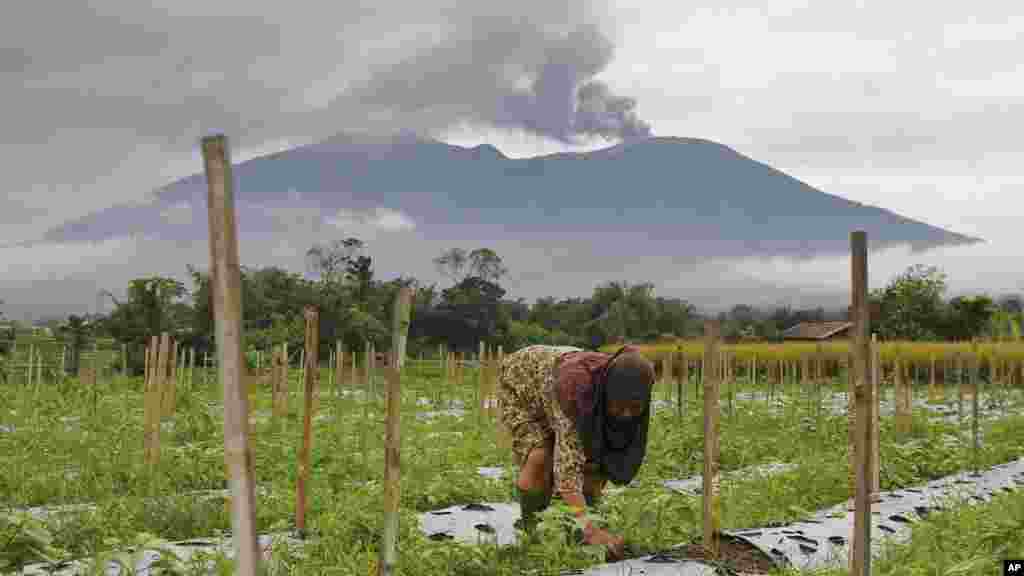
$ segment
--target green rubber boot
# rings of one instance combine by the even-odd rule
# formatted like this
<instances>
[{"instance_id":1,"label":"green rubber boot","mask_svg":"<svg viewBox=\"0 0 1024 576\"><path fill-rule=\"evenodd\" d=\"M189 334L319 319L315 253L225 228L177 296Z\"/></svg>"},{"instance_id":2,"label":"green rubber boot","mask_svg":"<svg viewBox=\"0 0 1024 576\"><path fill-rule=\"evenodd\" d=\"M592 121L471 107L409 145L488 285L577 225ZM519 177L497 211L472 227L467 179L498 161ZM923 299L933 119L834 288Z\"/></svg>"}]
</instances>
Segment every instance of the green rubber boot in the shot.
<instances>
[{"instance_id":1,"label":"green rubber boot","mask_svg":"<svg viewBox=\"0 0 1024 576\"><path fill-rule=\"evenodd\" d=\"M551 499L551 495L543 490L537 489L524 491L517 489L521 510L521 518L516 525L531 534L538 523L537 513L545 509L549 506Z\"/></svg>"}]
</instances>

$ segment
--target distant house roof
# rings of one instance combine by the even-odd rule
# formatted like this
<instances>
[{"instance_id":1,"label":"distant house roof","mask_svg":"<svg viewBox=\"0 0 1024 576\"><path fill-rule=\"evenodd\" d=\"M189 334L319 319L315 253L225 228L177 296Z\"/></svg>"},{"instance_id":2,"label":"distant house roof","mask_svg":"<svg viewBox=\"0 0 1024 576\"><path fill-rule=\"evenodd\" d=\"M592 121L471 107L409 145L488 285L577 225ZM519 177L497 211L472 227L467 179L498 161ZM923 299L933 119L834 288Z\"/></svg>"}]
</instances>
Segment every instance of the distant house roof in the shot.
<instances>
[{"instance_id":1,"label":"distant house roof","mask_svg":"<svg viewBox=\"0 0 1024 576\"><path fill-rule=\"evenodd\" d=\"M854 323L847 321L833 321L831 322L802 322L784 331L781 336L785 339L812 340L823 340L838 335L852 327Z\"/></svg>"}]
</instances>

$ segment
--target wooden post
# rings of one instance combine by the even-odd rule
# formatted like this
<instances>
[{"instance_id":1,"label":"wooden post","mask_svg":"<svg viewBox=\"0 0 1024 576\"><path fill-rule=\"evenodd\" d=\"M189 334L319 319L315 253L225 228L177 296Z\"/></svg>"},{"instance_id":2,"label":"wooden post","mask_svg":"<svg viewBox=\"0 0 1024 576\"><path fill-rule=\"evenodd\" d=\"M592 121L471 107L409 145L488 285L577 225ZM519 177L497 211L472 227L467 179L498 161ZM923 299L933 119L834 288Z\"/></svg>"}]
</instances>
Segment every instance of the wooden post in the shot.
<instances>
[{"instance_id":1,"label":"wooden post","mask_svg":"<svg viewBox=\"0 0 1024 576\"><path fill-rule=\"evenodd\" d=\"M283 419L286 415L287 411L284 388L285 380L285 363L283 347L272 348L271 365L272 412L272 417L276 428L280 428Z\"/></svg>"},{"instance_id":2,"label":"wooden post","mask_svg":"<svg viewBox=\"0 0 1024 576\"><path fill-rule=\"evenodd\" d=\"M143 388L144 418L143 422L144 434L144 461L148 466L152 461L152 416L153 404L152 399L153 395L152 376L151 367L153 364L150 360L154 350L152 346L145 347L144 368L144 383Z\"/></svg>"},{"instance_id":3,"label":"wooden post","mask_svg":"<svg viewBox=\"0 0 1024 576\"><path fill-rule=\"evenodd\" d=\"M225 459L230 472L232 523L236 568L241 576L254 576L259 572L260 552L257 544L254 487L253 459L248 436L248 394L243 388L241 368L243 364L241 341L242 317L240 272L230 156L226 139L222 134L201 139L208 191L209 232L211 261L211 300L214 304L217 349L220 356L218 364L220 380L223 384Z\"/></svg>"},{"instance_id":4,"label":"wooden post","mask_svg":"<svg viewBox=\"0 0 1024 576\"><path fill-rule=\"evenodd\" d=\"M369 401L372 393L371 378L372 356L372 350L370 342L366 340L364 370L364 384L366 392L366 400Z\"/></svg>"},{"instance_id":5,"label":"wooden post","mask_svg":"<svg viewBox=\"0 0 1024 576\"><path fill-rule=\"evenodd\" d=\"M147 345L144 350L144 392L148 392L148 385L150 377L150 362L151 348Z\"/></svg>"},{"instance_id":6,"label":"wooden post","mask_svg":"<svg viewBox=\"0 0 1024 576\"><path fill-rule=\"evenodd\" d=\"M171 352L171 356L169 362L170 376L168 379L168 388L169 400L168 398L169 409L168 416L173 416L176 411L177 378L178 372L177 368L178 354L178 343L172 339Z\"/></svg>"},{"instance_id":7,"label":"wooden post","mask_svg":"<svg viewBox=\"0 0 1024 576\"><path fill-rule=\"evenodd\" d=\"M408 333L411 317L412 299L413 293L412 288L403 286L399 290L395 301L394 310L392 344L392 348L395 352L392 356L390 364L393 369L400 370L404 365L404 348Z\"/></svg>"},{"instance_id":8,"label":"wooden post","mask_svg":"<svg viewBox=\"0 0 1024 576\"><path fill-rule=\"evenodd\" d=\"M154 334L150 340L149 355L147 365L146 383L144 396L146 455L146 462L151 465L158 464L160 453L160 424L162 404L161 399L162 386L158 368L159 362L160 338Z\"/></svg>"},{"instance_id":9,"label":"wooden post","mask_svg":"<svg viewBox=\"0 0 1024 576\"><path fill-rule=\"evenodd\" d=\"M929 403L941 403L943 399L942 396L942 390L937 386L936 377L936 360L934 354L930 355L929 384Z\"/></svg>"},{"instance_id":10,"label":"wooden post","mask_svg":"<svg viewBox=\"0 0 1024 576\"><path fill-rule=\"evenodd\" d=\"M705 324L705 358L711 360L704 363L704 432L703 493L703 545L711 559L718 559L720 550L720 523L721 517L718 469L719 453L719 386L721 363L713 361L719 357L720 323L716 320L707 320Z\"/></svg>"},{"instance_id":11,"label":"wooden post","mask_svg":"<svg viewBox=\"0 0 1024 576\"><path fill-rule=\"evenodd\" d=\"M977 354L977 343L974 343L973 349L975 353L970 359L969 380L969 388L971 392L972 414L971 422L972 434L972 444L973 448L972 459L973 471L975 476L980 475L978 453L979 455L979 431L978 424L979 400L980 392L978 387L979 377L979 366L982 358Z\"/></svg>"},{"instance_id":12,"label":"wooden post","mask_svg":"<svg viewBox=\"0 0 1024 576\"><path fill-rule=\"evenodd\" d=\"M306 347L300 350L300 356L299 360L300 370L300 381L305 383L306 379L306 364L305 360L306 352Z\"/></svg>"},{"instance_id":13,"label":"wooden post","mask_svg":"<svg viewBox=\"0 0 1024 576\"><path fill-rule=\"evenodd\" d=\"M171 345L169 333L164 332L160 335L158 359L156 367L157 373L158 394L160 398L159 409L159 419L162 419L170 415L170 407L168 373L168 365Z\"/></svg>"},{"instance_id":14,"label":"wooden post","mask_svg":"<svg viewBox=\"0 0 1024 576\"><path fill-rule=\"evenodd\" d=\"M394 305L391 358L385 370L386 382L386 413L384 491L384 522L382 543L378 565L378 576L391 576L394 572L397 559L397 544L399 524L400 476L400 432L401 382L399 360L403 335L407 333L411 308L412 290L407 287L401 287L397 295Z\"/></svg>"},{"instance_id":15,"label":"wooden post","mask_svg":"<svg viewBox=\"0 0 1024 576\"><path fill-rule=\"evenodd\" d=\"M354 351L350 351L351 360L351 364L350 377L349 384L353 386L358 386L358 353Z\"/></svg>"},{"instance_id":16,"label":"wooden post","mask_svg":"<svg viewBox=\"0 0 1024 576\"><path fill-rule=\"evenodd\" d=\"M95 387L97 383L99 371L99 357L98 342L94 342L94 350L92 358L91 366L92 368L91 385L93 387L94 401L96 392ZM30 354L30 360L31 358L31 352ZM31 365L31 359L30 361L30 367Z\"/></svg>"},{"instance_id":17,"label":"wooden post","mask_svg":"<svg viewBox=\"0 0 1024 576\"><path fill-rule=\"evenodd\" d=\"M344 350L340 339L336 340L335 361L336 365L334 378L335 394L340 398L344 367Z\"/></svg>"},{"instance_id":18,"label":"wooden post","mask_svg":"<svg viewBox=\"0 0 1024 576\"><path fill-rule=\"evenodd\" d=\"M303 372L304 376L304 407L303 440L297 482L296 528L301 537L305 538L306 485L308 481L310 464L312 413L314 409L314 396L319 375L317 367L319 336L319 322L318 309L313 306L308 306L304 309L305 323L305 341L303 352L309 350L309 354L304 354Z\"/></svg>"},{"instance_id":19,"label":"wooden post","mask_svg":"<svg viewBox=\"0 0 1024 576\"><path fill-rule=\"evenodd\" d=\"M290 358L288 348L288 342L286 341L282 344L283 354L283 377L282 388L286 395L285 400L286 412L289 406L290 388Z\"/></svg>"},{"instance_id":20,"label":"wooden post","mask_svg":"<svg viewBox=\"0 0 1024 576\"><path fill-rule=\"evenodd\" d=\"M872 483L870 492L872 502L880 502L880 423L879 419L880 405L880 380L879 376L880 356L876 334L872 333L871 348L872 423L871 421L873 446L871 452Z\"/></svg>"},{"instance_id":21,"label":"wooden post","mask_svg":"<svg viewBox=\"0 0 1024 576\"><path fill-rule=\"evenodd\" d=\"M481 340L478 344L478 377L477 388L479 417L482 417L486 406L486 388L487 384L485 371L486 359L486 344ZM480 418L477 419L479 423Z\"/></svg>"},{"instance_id":22,"label":"wooden post","mask_svg":"<svg viewBox=\"0 0 1024 576\"><path fill-rule=\"evenodd\" d=\"M854 527L851 549L851 576L868 576L870 572L870 558L871 518L870 500L872 435L871 425L873 408L872 387L869 383L871 354L869 337L870 331L870 317L867 298L868 289L867 242L866 232L854 230L851 234L851 252L852 310L854 314L854 360L856 408L856 483Z\"/></svg>"},{"instance_id":23,"label":"wooden post","mask_svg":"<svg viewBox=\"0 0 1024 576\"><path fill-rule=\"evenodd\" d=\"M689 360L684 353L680 350L680 379L677 385L677 415L680 419L685 413L687 390L689 379Z\"/></svg>"},{"instance_id":24,"label":"wooden post","mask_svg":"<svg viewBox=\"0 0 1024 576\"><path fill-rule=\"evenodd\" d=\"M666 391L666 399L671 402L675 381L675 377L674 373L675 369L674 364L674 351L670 350L666 356L665 360L664 373L665 371L664 379Z\"/></svg>"},{"instance_id":25,"label":"wooden post","mask_svg":"<svg viewBox=\"0 0 1024 576\"><path fill-rule=\"evenodd\" d=\"M27 387L31 387L33 383L33 362L35 351L34 344L30 344L28 354L27 361L25 365L25 379Z\"/></svg>"},{"instance_id":26,"label":"wooden post","mask_svg":"<svg viewBox=\"0 0 1024 576\"><path fill-rule=\"evenodd\" d=\"M512 438L510 433L503 423L501 413L502 415L503 406L500 401L500 395L497 394L497 388L500 382L501 373L505 358L503 348L499 344L498 351L498 355L494 373L494 388L496 392L496 397L498 401L496 406L497 414L497 444L500 450L510 450L512 446Z\"/></svg>"},{"instance_id":27,"label":"wooden post","mask_svg":"<svg viewBox=\"0 0 1024 576\"><path fill-rule=\"evenodd\" d=\"M910 433L911 421L911 406L908 404L911 399L910 388L905 380L905 372L903 363L901 358L897 356L894 361L895 379L896 429L898 437L902 439Z\"/></svg>"}]
</instances>

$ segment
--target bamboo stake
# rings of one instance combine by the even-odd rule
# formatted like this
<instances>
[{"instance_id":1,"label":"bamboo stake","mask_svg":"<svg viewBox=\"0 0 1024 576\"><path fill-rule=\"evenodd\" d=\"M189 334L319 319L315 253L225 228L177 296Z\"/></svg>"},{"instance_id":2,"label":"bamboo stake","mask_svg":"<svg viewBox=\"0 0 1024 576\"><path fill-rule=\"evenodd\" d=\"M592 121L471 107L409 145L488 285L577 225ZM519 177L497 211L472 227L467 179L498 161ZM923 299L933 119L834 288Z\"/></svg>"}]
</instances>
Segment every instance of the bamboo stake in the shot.
<instances>
[{"instance_id":1,"label":"bamboo stake","mask_svg":"<svg viewBox=\"0 0 1024 576\"><path fill-rule=\"evenodd\" d=\"M895 367L896 421L896 427L898 436L902 439L911 433L911 405L912 397L911 386L905 381L905 368L901 358L898 355L895 360Z\"/></svg>"},{"instance_id":2,"label":"bamboo stake","mask_svg":"<svg viewBox=\"0 0 1024 576\"><path fill-rule=\"evenodd\" d=\"M847 439L849 446L849 457L848 480L849 502L848 510L855 511L857 488L858 453L857 420L856 379L854 372L855 367L853 356L856 352L855 347L851 347L846 356L847 401L848 411L847 426L848 430Z\"/></svg>"},{"instance_id":3,"label":"bamboo stake","mask_svg":"<svg viewBox=\"0 0 1024 576\"><path fill-rule=\"evenodd\" d=\"M33 383L34 370L33 369L33 361L35 353L35 348L34 344L30 344L28 354L28 358L25 370L26 370L26 387L32 387Z\"/></svg>"},{"instance_id":4,"label":"bamboo stake","mask_svg":"<svg viewBox=\"0 0 1024 576\"><path fill-rule=\"evenodd\" d=\"M303 350L304 400L303 442L301 451L297 482L296 529L302 539L306 537L305 521L306 503L306 486L309 475L312 434L312 414L314 410L314 397L319 376L317 365L319 338L319 313L317 308L313 306L308 306L304 309L305 323L305 342ZM309 350L309 355L305 354L305 350Z\"/></svg>"},{"instance_id":5,"label":"bamboo stake","mask_svg":"<svg viewBox=\"0 0 1024 576\"><path fill-rule=\"evenodd\" d=\"M662 394L665 402L671 405L674 399L674 388L675 380L674 373L675 367L674 354L674 350L669 350L664 357L664 365L663 370L664 372ZM654 392L652 390L652 399Z\"/></svg>"},{"instance_id":6,"label":"bamboo stake","mask_svg":"<svg viewBox=\"0 0 1024 576\"><path fill-rule=\"evenodd\" d=\"M371 377L372 355L372 351L371 344L367 341L364 353L365 358L364 367L364 379L363 383L365 388L367 401L370 399L372 392Z\"/></svg>"},{"instance_id":7,"label":"bamboo stake","mask_svg":"<svg viewBox=\"0 0 1024 576\"><path fill-rule=\"evenodd\" d=\"M854 527L851 550L851 576L866 576L870 575L871 529L870 488L873 438L871 422L874 405L872 387L869 383L871 353L869 340L870 328L870 317L867 298L868 276L866 232L854 230L851 234L851 251L852 309L855 316L854 331L855 368L856 424L857 435L856 450L856 485Z\"/></svg>"},{"instance_id":8,"label":"bamboo stake","mask_svg":"<svg viewBox=\"0 0 1024 576\"><path fill-rule=\"evenodd\" d=\"M963 419L963 408L966 392L966 383L964 377L962 358L958 352L954 352L954 357L956 380L958 396L958 424L962 429Z\"/></svg>"},{"instance_id":9,"label":"bamboo stake","mask_svg":"<svg viewBox=\"0 0 1024 576\"><path fill-rule=\"evenodd\" d=\"M358 353L352 350L350 354L351 358L351 364L350 377L349 384L353 386L358 386Z\"/></svg>"},{"instance_id":10,"label":"bamboo stake","mask_svg":"<svg viewBox=\"0 0 1024 576\"><path fill-rule=\"evenodd\" d=\"M930 363L929 374L929 396L928 403L941 403L942 401L941 389L937 388L936 377L936 360L934 354L932 354L929 359Z\"/></svg>"},{"instance_id":11,"label":"bamboo stake","mask_svg":"<svg viewBox=\"0 0 1024 576\"><path fill-rule=\"evenodd\" d=\"M159 463L160 457L160 435L163 417L165 413L164 408L167 373L166 368L170 342L168 333L164 332L159 336L155 366L154 389L154 410L152 414L154 434L154 464Z\"/></svg>"},{"instance_id":12,"label":"bamboo stake","mask_svg":"<svg viewBox=\"0 0 1024 576\"><path fill-rule=\"evenodd\" d=\"M687 388L689 377L689 361L685 355L680 350L680 374L677 383L677 416L681 419L685 412Z\"/></svg>"},{"instance_id":13,"label":"bamboo stake","mask_svg":"<svg viewBox=\"0 0 1024 576\"><path fill-rule=\"evenodd\" d=\"M512 440L510 432L504 425L502 416L503 406L500 401L500 395L497 394L497 389L500 384L501 372L504 365L505 358L503 348L499 344L498 351L498 355L495 373L494 374L494 387L498 401L496 408L498 413L497 422L497 429L498 433L497 440L498 447L503 450L510 450L512 446Z\"/></svg>"},{"instance_id":14,"label":"bamboo stake","mask_svg":"<svg viewBox=\"0 0 1024 576\"><path fill-rule=\"evenodd\" d=\"M482 417L486 409L486 386L487 384L485 371L486 359L486 346L484 342L480 340L478 347L478 362L479 366L478 370L477 379L478 411L478 424L482 422Z\"/></svg>"},{"instance_id":15,"label":"bamboo stake","mask_svg":"<svg viewBox=\"0 0 1024 576\"><path fill-rule=\"evenodd\" d=\"M306 380L305 373L306 375L306 366L305 357L306 347L300 350L299 364L300 366L300 382L305 382Z\"/></svg>"},{"instance_id":16,"label":"bamboo stake","mask_svg":"<svg viewBox=\"0 0 1024 576\"><path fill-rule=\"evenodd\" d=\"M872 459L871 463L872 481L870 492L872 502L880 502L880 423L879 419L880 407L880 380L879 376L880 356L876 334L872 333L871 348L871 367L872 407L871 422L873 446L871 452Z\"/></svg>"},{"instance_id":17,"label":"bamboo stake","mask_svg":"<svg viewBox=\"0 0 1024 576\"><path fill-rule=\"evenodd\" d=\"M979 370L980 358L976 355L971 358L971 365L969 373L970 388L972 393L971 401L972 403L972 419L971 423L972 433L972 444L973 448L972 461L975 476L980 475L979 469L980 465L979 460L979 432L978 423L979 401Z\"/></svg>"},{"instance_id":18,"label":"bamboo stake","mask_svg":"<svg viewBox=\"0 0 1024 576\"><path fill-rule=\"evenodd\" d=\"M205 172L208 185L208 211L211 264L211 299L214 303L217 349L221 359L218 363L220 379L223 383L225 458L231 474L232 532L238 573L244 576L255 576L260 570L260 552L257 545L253 461L248 435L248 395L243 388L240 369L243 365L241 342L242 317L240 272L230 156L226 139L223 135L202 138L202 147Z\"/></svg>"},{"instance_id":19,"label":"bamboo stake","mask_svg":"<svg viewBox=\"0 0 1024 576\"><path fill-rule=\"evenodd\" d=\"M168 380L168 390L169 400L168 398L169 409L168 416L173 416L176 411L177 383L177 371L178 345L176 341L172 340L171 351L171 355L169 361L170 376Z\"/></svg>"},{"instance_id":20,"label":"bamboo stake","mask_svg":"<svg viewBox=\"0 0 1024 576\"><path fill-rule=\"evenodd\" d=\"M703 476L703 545L711 559L718 559L720 552L720 526L721 512L718 471L719 451L719 382L721 364L711 361L704 364L708 371L704 378L704 453ZM719 353L720 323L716 320L707 320L705 324L705 358L712 359L718 358Z\"/></svg>"},{"instance_id":21,"label":"bamboo stake","mask_svg":"<svg viewBox=\"0 0 1024 576\"><path fill-rule=\"evenodd\" d=\"M334 378L334 384L336 396L340 397L344 368L344 350L340 339L336 340L335 361L336 364Z\"/></svg>"},{"instance_id":22,"label":"bamboo stake","mask_svg":"<svg viewBox=\"0 0 1024 576\"><path fill-rule=\"evenodd\" d=\"M399 525L400 479L400 451L401 381L399 361L403 336L408 331L412 292L409 287L402 287L397 294L394 307L392 334L393 338L390 362L385 370L386 382L386 413L384 491L384 526L378 571L378 576L390 576L394 573L397 560L397 545Z\"/></svg>"},{"instance_id":23,"label":"bamboo stake","mask_svg":"<svg viewBox=\"0 0 1024 576\"><path fill-rule=\"evenodd\" d=\"M158 372L157 380L160 400L159 409L159 419L161 420L170 415L168 371L168 363L170 359L171 349L171 343L169 333L164 332L160 335L159 348L159 354L156 368Z\"/></svg>"},{"instance_id":24,"label":"bamboo stake","mask_svg":"<svg viewBox=\"0 0 1024 576\"><path fill-rule=\"evenodd\" d=\"M288 343L286 340L283 344L283 377L282 386L285 396L285 411L287 412L290 408L290 358L288 350Z\"/></svg>"},{"instance_id":25,"label":"bamboo stake","mask_svg":"<svg viewBox=\"0 0 1024 576\"><path fill-rule=\"evenodd\" d=\"M159 390L159 384L156 377L157 373L156 367L158 363L159 339L156 335L150 337L150 345L147 350L145 384L144 391L144 419L145 425L144 432L145 460L147 464L154 464L156 459L154 453L159 441L159 413L160 409Z\"/></svg>"},{"instance_id":26,"label":"bamboo stake","mask_svg":"<svg viewBox=\"0 0 1024 576\"><path fill-rule=\"evenodd\" d=\"M270 365L271 392L272 400L272 407L271 416L273 429L278 430L283 413L281 405L281 349L272 346L271 350Z\"/></svg>"}]
</instances>

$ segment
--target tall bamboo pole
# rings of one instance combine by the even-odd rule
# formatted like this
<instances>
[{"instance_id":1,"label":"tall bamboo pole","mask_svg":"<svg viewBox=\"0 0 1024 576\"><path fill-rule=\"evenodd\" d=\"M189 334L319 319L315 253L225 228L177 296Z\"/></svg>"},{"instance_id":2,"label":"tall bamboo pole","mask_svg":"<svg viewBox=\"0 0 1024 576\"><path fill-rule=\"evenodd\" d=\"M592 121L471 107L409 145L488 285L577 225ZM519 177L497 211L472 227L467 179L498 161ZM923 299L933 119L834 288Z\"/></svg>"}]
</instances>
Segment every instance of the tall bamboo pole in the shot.
<instances>
[{"instance_id":1,"label":"tall bamboo pole","mask_svg":"<svg viewBox=\"0 0 1024 576\"><path fill-rule=\"evenodd\" d=\"M718 468L719 460L719 433L720 419L719 406L721 363L715 361L719 356L720 323L716 320L707 320L705 324L704 369L703 379L704 383L704 451L703 476L703 545L711 559L717 559L720 552L720 523L721 517Z\"/></svg>"},{"instance_id":2,"label":"tall bamboo pole","mask_svg":"<svg viewBox=\"0 0 1024 576\"><path fill-rule=\"evenodd\" d=\"M260 552L257 543L254 489L253 458L248 436L248 395L243 386L241 370L243 364L241 335L242 325L241 284L230 156L226 138L222 134L202 138L202 148L205 173L208 184L208 204L211 265L211 300L214 304L217 350L220 356L218 364L220 379L223 383L225 459L229 469L232 500L232 529L237 570L242 576L254 576L259 572Z\"/></svg>"},{"instance_id":3,"label":"tall bamboo pole","mask_svg":"<svg viewBox=\"0 0 1024 576\"><path fill-rule=\"evenodd\" d=\"M873 390L869 382L871 354L869 335L870 331L870 318L867 297L868 284L867 245L866 232L854 230L851 234L851 253L852 309L854 317L854 360L856 411L856 484L854 526L851 550L851 576L869 576L870 570L871 509L870 502L872 434Z\"/></svg>"},{"instance_id":4,"label":"tall bamboo pole","mask_svg":"<svg viewBox=\"0 0 1024 576\"><path fill-rule=\"evenodd\" d=\"M304 354L304 408L303 439L297 483L296 528L300 535L305 538L306 485L309 475L312 434L312 413L314 409L314 396L319 375L317 363L319 356L319 313L317 308L313 306L308 306L304 309L305 325L305 342L303 352L308 350L308 354Z\"/></svg>"},{"instance_id":5,"label":"tall bamboo pole","mask_svg":"<svg viewBox=\"0 0 1024 576\"><path fill-rule=\"evenodd\" d=\"M399 524L400 476L400 412L401 388L400 365L401 345L408 330L411 307L412 290L408 287L401 287L396 297L393 316L391 357L385 370L386 380L386 413L384 491L384 529L378 569L378 576L390 576L394 573L397 560L397 544Z\"/></svg>"},{"instance_id":6,"label":"tall bamboo pole","mask_svg":"<svg viewBox=\"0 0 1024 576\"><path fill-rule=\"evenodd\" d=\"M876 334L872 333L871 348L871 374L872 396L872 420L871 424L873 445L871 453L872 459L871 465L872 471L871 502L880 502L880 424L879 420L880 396L880 380L879 376L880 354L877 342Z\"/></svg>"}]
</instances>

